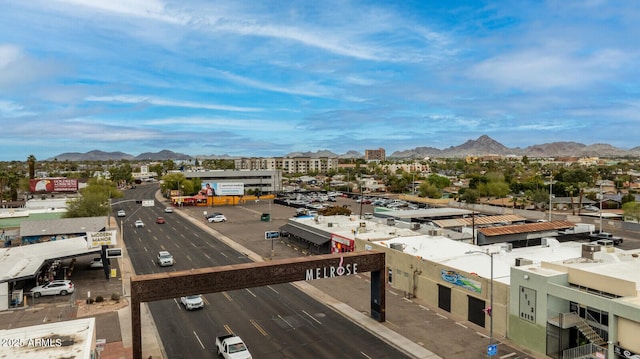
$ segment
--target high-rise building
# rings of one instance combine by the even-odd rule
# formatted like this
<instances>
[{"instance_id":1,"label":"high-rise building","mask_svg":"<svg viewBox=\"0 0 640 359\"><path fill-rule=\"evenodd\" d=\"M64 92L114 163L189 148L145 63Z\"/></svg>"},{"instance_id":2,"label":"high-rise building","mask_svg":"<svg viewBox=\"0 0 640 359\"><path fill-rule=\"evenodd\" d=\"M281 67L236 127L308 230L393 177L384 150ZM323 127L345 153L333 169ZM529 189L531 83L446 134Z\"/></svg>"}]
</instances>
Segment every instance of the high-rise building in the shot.
<instances>
[{"instance_id":1,"label":"high-rise building","mask_svg":"<svg viewBox=\"0 0 640 359\"><path fill-rule=\"evenodd\" d=\"M384 148L380 148L376 150L365 150L365 160L368 161L385 161L386 159L386 154Z\"/></svg>"}]
</instances>

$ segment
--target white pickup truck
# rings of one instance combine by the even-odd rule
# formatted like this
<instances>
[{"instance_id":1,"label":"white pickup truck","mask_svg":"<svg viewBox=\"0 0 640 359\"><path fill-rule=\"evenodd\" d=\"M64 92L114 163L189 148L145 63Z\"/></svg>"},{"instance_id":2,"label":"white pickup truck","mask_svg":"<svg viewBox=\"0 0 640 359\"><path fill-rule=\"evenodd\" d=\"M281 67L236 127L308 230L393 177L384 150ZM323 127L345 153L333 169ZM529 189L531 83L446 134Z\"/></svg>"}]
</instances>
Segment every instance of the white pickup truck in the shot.
<instances>
[{"instance_id":1,"label":"white pickup truck","mask_svg":"<svg viewBox=\"0 0 640 359\"><path fill-rule=\"evenodd\" d=\"M220 355L226 359L251 359L252 357L247 347L240 337L233 334L224 335L216 337L216 344L218 355Z\"/></svg>"}]
</instances>

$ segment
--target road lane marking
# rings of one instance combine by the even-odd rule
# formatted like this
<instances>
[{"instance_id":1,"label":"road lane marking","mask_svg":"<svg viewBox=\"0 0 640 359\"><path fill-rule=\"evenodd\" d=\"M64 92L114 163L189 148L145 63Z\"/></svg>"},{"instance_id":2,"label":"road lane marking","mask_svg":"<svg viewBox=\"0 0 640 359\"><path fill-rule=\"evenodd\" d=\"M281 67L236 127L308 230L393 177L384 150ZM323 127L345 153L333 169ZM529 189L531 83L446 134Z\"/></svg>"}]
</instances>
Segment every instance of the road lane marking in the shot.
<instances>
[{"instance_id":1,"label":"road lane marking","mask_svg":"<svg viewBox=\"0 0 640 359\"><path fill-rule=\"evenodd\" d=\"M225 324L224 327L228 334L234 334L234 333L231 329L229 325Z\"/></svg>"},{"instance_id":2,"label":"road lane marking","mask_svg":"<svg viewBox=\"0 0 640 359\"><path fill-rule=\"evenodd\" d=\"M204 348L205 350L205 347L195 331L193 331L193 333L196 338L200 344L203 350Z\"/></svg>"},{"instance_id":3,"label":"road lane marking","mask_svg":"<svg viewBox=\"0 0 640 359\"><path fill-rule=\"evenodd\" d=\"M267 286L269 289L278 294L280 293L277 291L277 290L270 286Z\"/></svg>"},{"instance_id":4,"label":"road lane marking","mask_svg":"<svg viewBox=\"0 0 640 359\"><path fill-rule=\"evenodd\" d=\"M174 302L175 302L177 307L178 307L181 311L182 307L178 301L178 299L176 298L174 298Z\"/></svg>"},{"instance_id":5,"label":"road lane marking","mask_svg":"<svg viewBox=\"0 0 640 359\"><path fill-rule=\"evenodd\" d=\"M517 353L513 352L508 354L507 354L500 357L500 359L504 359L517 355Z\"/></svg>"},{"instance_id":6,"label":"road lane marking","mask_svg":"<svg viewBox=\"0 0 640 359\"><path fill-rule=\"evenodd\" d=\"M244 289L248 292L252 295L252 296L257 298L257 297L250 289L246 288Z\"/></svg>"},{"instance_id":7,"label":"road lane marking","mask_svg":"<svg viewBox=\"0 0 640 359\"><path fill-rule=\"evenodd\" d=\"M251 319L250 318L250 323L264 336L268 336L268 334L255 320Z\"/></svg>"},{"instance_id":8,"label":"road lane marking","mask_svg":"<svg viewBox=\"0 0 640 359\"><path fill-rule=\"evenodd\" d=\"M277 316L282 320L282 321L288 325L293 329L295 330L295 327L288 322L280 315Z\"/></svg>"},{"instance_id":9,"label":"road lane marking","mask_svg":"<svg viewBox=\"0 0 640 359\"><path fill-rule=\"evenodd\" d=\"M231 301L233 300L230 295L226 292L222 292L222 293L227 299L227 300Z\"/></svg>"},{"instance_id":10,"label":"road lane marking","mask_svg":"<svg viewBox=\"0 0 640 359\"><path fill-rule=\"evenodd\" d=\"M204 256L208 258L210 261L211 259L211 258L208 254L204 253Z\"/></svg>"},{"instance_id":11,"label":"road lane marking","mask_svg":"<svg viewBox=\"0 0 640 359\"><path fill-rule=\"evenodd\" d=\"M467 329L469 328L465 325L459 322L456 322L454 323L466 329Z\"/></svg>"},{"instance_id":12,"label":"road lane marking","mask_svg":"<svg viewBox=\"0 0 640 359\"><path fill-rule=\"evenodd\" d=\"M301 311L311 319L318 323L320 325L322 325L322 323L314 317L305 311L303 310Z\"/></svg>"},{"instance_id":13,"label":"road lane marking","mask_svg":"<svg viewBox=\"0 0 640 359\"><path fill-rule=\"evenodd\" d=\"M373 358L369 356L363 352L360 352L360 354L361 354L366 358L371 358L369 359Z\"/></svg>"}]
</instances>

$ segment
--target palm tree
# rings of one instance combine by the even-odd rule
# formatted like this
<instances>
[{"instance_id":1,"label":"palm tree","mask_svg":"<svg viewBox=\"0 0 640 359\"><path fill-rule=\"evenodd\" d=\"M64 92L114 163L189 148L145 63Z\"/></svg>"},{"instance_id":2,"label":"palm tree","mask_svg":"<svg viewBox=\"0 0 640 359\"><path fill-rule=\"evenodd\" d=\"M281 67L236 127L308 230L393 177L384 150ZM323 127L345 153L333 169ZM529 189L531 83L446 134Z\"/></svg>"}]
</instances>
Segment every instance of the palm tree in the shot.
<instances>
[{"instance_id":1,"label":"palm tree","mask_svg":"<svg viewBox=\"0 0 640 359\"><path fill-rule=\"evenodd\" d=\"M572 185L570 185L565 188L565 189L569 194L570 198L572 213L574 216L575 214L575 208L574 203L573 196L575 189L576 188Z\"/></svg>"},{"instance_id":2,"label":"palm tree","mask_svg":"<svg viewBox=\"0 0 640 359\"><path fill-rule=\"evenodd\" d=\"M28 166L29 175L29 179L34 179L35 177L35 169L36 159L34 155L29 155L27 160Z\"/></svg>"}]
</instances>

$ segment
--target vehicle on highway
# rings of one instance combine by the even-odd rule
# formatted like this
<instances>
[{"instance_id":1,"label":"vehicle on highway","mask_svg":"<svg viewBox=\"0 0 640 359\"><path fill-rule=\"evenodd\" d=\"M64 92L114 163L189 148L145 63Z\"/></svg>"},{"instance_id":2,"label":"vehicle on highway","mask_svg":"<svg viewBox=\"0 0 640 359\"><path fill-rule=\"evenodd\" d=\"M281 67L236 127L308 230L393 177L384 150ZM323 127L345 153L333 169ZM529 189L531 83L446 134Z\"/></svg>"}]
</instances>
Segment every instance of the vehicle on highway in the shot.
<instances>
[{"instance_id":1,"label":"vehicle on highway","mask_svg":"<svg viewBox=\"0 0 640 359\"><path fill-rule=\"evenodd\" d=\"M191 310L200 309L204 307L204 301L201 295L188 295L190 296L181 297L180 300L181 304L185 307L186 310Z\"/></svg>"},{"instance_id":2,"label":"vehicle on highway","mask_svg":"<svg viewBox=\"0 0 640 359\"><path fill-rule=\"evenodd\" d=\"M74 292L75 289L73 283L69 280L54 280L43 285L32 288L30 292L36 298L41 296L56 295L61 295L63 296Z\"/></svg>"},{"instance_id":3,"label":"vehicle on highway","mask_svg":"<svg viewBox=\"0 0 640 359\"><path fill-rule=\"evenodd\" d=\"M119 210L117 213L117 217L125 217L126 215L125 211L123 210Z\"/></svg>"},{"instance_id":4,"label":"vehicle on highway","mask_svg":"<svg viewBox=\"0 0 640 359\"><path fill-rule=\"evenodd\" d=\"M162 217L157 217L156 222L158 224L163 224L165 223L165 219Z\"/></svg>"},{"instance_id":5,"label":"vehicle on highway","mask_svg":"<svg viewBox=\"0 0 640 359\"><path fill-rule=\"evenodd\" d=\"M157 256L157 261L158 265L162 267L167 266L171 266L174 264L174 260L172 255L167 251L159 251L158 255Z\"/></svg>"},{"instance_id":6,"label":"vehicle on highway","mask_svg":"<svg viewBox=\"0 0 640 359\"><path fill-rule=\"evenodd\" d=\"M165 213L173 213L174 211L172 207L166 207L164 210Z\"/></svg>"},{"instance_id":7,"label":"vehicle on highway","mask_svg":"<svg viewBox=\"0 0 640 359\"><path fill-rule=\"evenodd\" d=\"M239 336L232 334L225 335L216 337L216 344L218 355L220 355L226 359L251 359L252 357L247 347L243 341Z\"/></svg>"},{"instance_id":8,"label":"vehicle on highway","mask_svg":"<svg viewBox=\"0 0 640 359\"><path fill-rule=\"evenodd\" d=\"M92 259L89 266L89 267L93 269L103 268L104 266L101 257L96 257Z\"/></svg>"},{"instance_id":9,"label":"vehicle on highway","mask_svg":"<svg viewBox=\"0 0 640 359\"><path fill-rule=\"evenodd\" d=\"M210 223L226 222L227 220L227 219L223 214L217 213L219 214L211 215L207 216L207 221Z\"/></svg>"},{"instance_id":10,"label":"vehicle on highway","mask_svg":"<svg viewBox=\"0 0 640 359\"><path fill-rule=\"evenodd\" d=\"M145 227L144 223L141 219L137 219L139 220L136 220L134 224L136 228L138 228Z\"/></svg>"}]
</instances>

